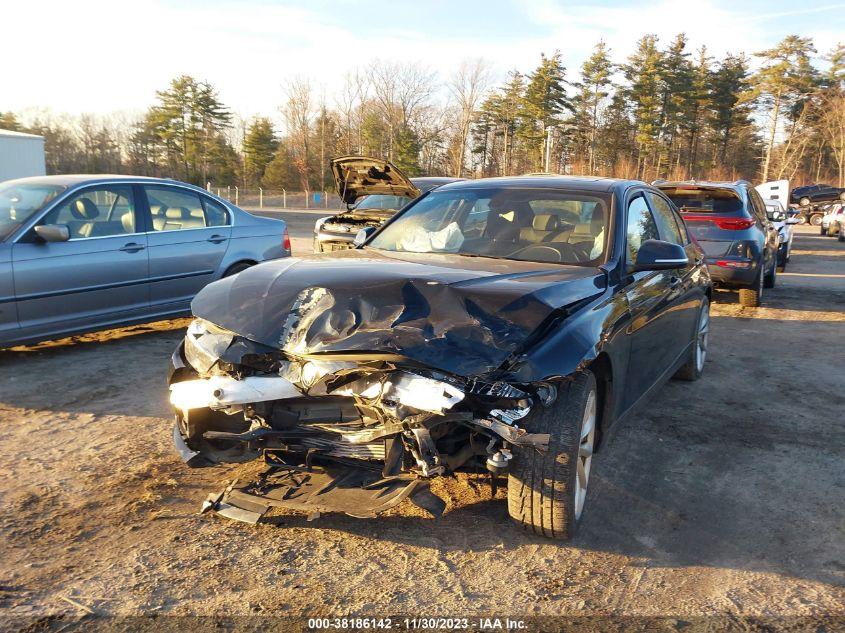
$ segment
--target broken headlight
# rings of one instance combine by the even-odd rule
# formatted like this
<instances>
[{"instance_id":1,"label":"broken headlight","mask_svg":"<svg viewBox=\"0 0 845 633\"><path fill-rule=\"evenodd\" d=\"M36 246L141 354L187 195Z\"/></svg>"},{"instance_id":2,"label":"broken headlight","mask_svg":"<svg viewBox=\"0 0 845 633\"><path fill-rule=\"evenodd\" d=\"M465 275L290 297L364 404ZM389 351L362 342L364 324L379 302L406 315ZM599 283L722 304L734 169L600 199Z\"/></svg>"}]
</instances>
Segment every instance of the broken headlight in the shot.
<instances>
[{"instance_id":1,"label":"broken headlight","mask_svg":"<svg viewBox=\"0 0 845 633\"><path fill-rule=\"evenodd\" d=\"M184 342L185 361L196 371L201 374L205 374L209 371L232 342L234 338L234 334L202 319L196 319L189 325Z\"/></svg>"}]
</instances>

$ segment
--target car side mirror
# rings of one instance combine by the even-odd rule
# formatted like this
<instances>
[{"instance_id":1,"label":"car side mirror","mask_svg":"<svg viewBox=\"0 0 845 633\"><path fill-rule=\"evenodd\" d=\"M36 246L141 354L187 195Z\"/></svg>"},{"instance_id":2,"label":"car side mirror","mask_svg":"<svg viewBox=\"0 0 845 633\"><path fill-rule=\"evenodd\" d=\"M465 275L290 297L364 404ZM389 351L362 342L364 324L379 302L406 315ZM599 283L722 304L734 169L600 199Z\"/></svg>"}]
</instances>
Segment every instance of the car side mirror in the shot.
<instances>
[{"instance_id":1,"label":"car side mirror","mask_svg":"<svg viewBox=\"0 0 845 633\"><path fill-rule=\"evenodd\" d=\"M649 239L643 242L638 252L632 272L644 271L667 270L686 266L689 262L685 249L680 245L665 241Z\"/></svg>"},{"instance_id":2,"label":"car side mirror","mask_svg":"<svg viewBox=\"0 0 845 633\"><path fill-rule=\"evenodd\" d=\"M359 248L364 245L369 238L375 231L375 227L366 227L359 230L355 236L353 243L355 248Z\"/></svg>"},{"instance_id":3,"label":"car side mirror","mask_svg":"<svg viewBox=\"0 0 845 633\"><path fill-rule=\"evenodd\" d=\"M35 227L35 231L38 236L46 242L67 242L70 238L69 229L67 225L51 224L47 224L45 225L40 225Z\"/></svg>"}]
</instances>

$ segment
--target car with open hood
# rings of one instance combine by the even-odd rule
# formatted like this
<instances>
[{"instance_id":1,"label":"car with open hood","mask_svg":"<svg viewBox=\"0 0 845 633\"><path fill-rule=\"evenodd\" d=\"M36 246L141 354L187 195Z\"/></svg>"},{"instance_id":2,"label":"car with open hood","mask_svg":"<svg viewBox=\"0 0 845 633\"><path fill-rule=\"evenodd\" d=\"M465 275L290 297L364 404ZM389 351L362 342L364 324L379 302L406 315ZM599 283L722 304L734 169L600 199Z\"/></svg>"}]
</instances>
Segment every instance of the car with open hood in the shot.
<instances>
[{"instance_id":1,"label":"car with open hood","mask_svg":"<svg viewBox=\"0 0 845 633\"><path fill-rule=\"evenodd\" d=\"M507 475L508 511L516 522L546 537L571 538L584 509L594 453L604 439L670 376L695 381L703 372L708 342L711 283L702 253L665 195L641 181L532 175L448 183L417 199L377 229L361 231L356 248L265 263L206 287L192 303L195 319L172 357L169 376L170 400L175 410L174 442L181 456L191 467L263 458L266 468L256 479L240 479L208 498L204 507L228 517L256 523L276 506L308 513L344 512L354 516L373 516L407 499L437 516L446 504L429 490L429 480L461 471L489 472L494 482Z\"/></svg>"},{"instance_id":2,"label":"car with open hood","mask_svg":"<svg viewBox=\"0 0 845 633\"><path fill-rule=\"evenodd\" d=\"M411 201L437 187L461 179L449 177L427 177L409 178L389 161L363 156L344 156L332 160L330 164L340 198L347 210L337 214L320 218L316 221L314 229L314 252L328 252L353 248L355 235L363 228L378 228Z\"/></svg>"}]
</instances>

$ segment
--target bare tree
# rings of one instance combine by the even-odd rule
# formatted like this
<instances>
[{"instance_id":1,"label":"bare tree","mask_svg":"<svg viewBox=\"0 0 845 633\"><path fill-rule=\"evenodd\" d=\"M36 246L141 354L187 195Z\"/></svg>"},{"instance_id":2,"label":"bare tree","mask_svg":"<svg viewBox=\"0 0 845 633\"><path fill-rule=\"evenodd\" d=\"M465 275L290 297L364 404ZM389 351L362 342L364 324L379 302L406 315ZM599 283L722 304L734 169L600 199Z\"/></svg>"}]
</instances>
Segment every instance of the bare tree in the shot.
<instances>
[{"instance_id":1,"label":"bare tree","mask_svg":"<svg viewBox=\"0 0 845 633\"><path fill-rule=\"evenodd\" d=\"M387 158L392 159L395 140L400 127L409 127L418 122L417 118L421 110L431 99L437 88L436 74L418 64L405 64L376 62L369 67L369 78L375 103L386 126L387 132Z\"/></svg>"},{"instance_id":2,"label":"bare tree","mask_svg":"<svg viewBox=\"0 0 845 633\"><path fill-rule=\"evenodd\" d=\"M301 186L303 190L308 190L310 180L309 155L309 135L314 114L313 91L310 81L304 78L298 77L289 81L286 87L287 100L282 109L286 125L290 151L295 168L299 176Z\"/></svg>"},{"instance_id":3,"label":"bare tree","mask_svg":"<svg viewBox=\"0 0 845 633\"><path fill-rule=\"evenodd\" d=\"M475 59L462 62L448 83L448 89L457 106L457 120L456 137L453 144L454 152L452 167L452 174L457 177L462 177L467 146L472 124L478 108L490 82L489 66L483 59Z\"/></svg>"}]
</instances>

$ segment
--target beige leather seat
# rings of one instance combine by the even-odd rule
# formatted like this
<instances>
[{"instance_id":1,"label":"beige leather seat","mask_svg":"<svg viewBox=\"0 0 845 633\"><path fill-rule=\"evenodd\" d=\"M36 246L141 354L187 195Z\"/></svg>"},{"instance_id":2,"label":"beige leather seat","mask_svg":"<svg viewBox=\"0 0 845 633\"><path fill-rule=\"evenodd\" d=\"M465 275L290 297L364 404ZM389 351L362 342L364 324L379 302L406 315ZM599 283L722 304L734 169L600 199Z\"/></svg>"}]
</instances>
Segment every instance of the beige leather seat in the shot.
<instances>
[{"instance_id":1,"label":"beige leather seat","mask_svg":"<svg viewBox=\"0 0 845 633\"><path fill-rule=\"evenodd\" d=\"M204 228L205 224L203 219L194 217L189 209L182 207L168 207L165 212L165 221L162 229L157 230L180 230L196 228Z\"/></svg>"},{"instance_id":2,"label":"beige leather seat","mask_svg":"<svg viewBox=\"0 0 845 633\"><path fill-rule=\"evenodd\" d=\"M67 224L72 238L80 238L91 237L96 221L100 214L99 209L93 201L87 198L79 198L70 203L70 210L73 220Z\"/></svg>"},{"instance_id":3,"label":"beige leather seat","mask_svg":"<svg viewBox=\"0 0 845 633\"><path fill-rule=\"evenodd\" d=\"M521 242L537 243L554 241L560 232L561 228L558 216L551 214L539 214L534 217L531 227L524 228L520 230L519 237Z\"/></svg>"}]
</instances>

